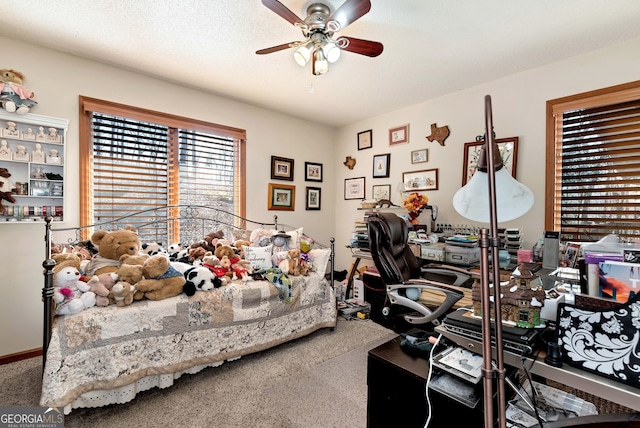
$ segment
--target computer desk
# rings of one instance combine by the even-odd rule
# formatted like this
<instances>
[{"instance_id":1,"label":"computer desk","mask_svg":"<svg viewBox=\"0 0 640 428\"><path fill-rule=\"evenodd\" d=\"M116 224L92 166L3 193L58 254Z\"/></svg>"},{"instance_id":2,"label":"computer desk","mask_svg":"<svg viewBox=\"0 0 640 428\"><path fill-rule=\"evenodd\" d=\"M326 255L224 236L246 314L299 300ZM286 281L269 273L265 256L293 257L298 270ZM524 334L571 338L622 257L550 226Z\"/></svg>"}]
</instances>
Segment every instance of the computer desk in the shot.
<instances>
[{"instance_id":1,"label":"computer desk","mask_svg":"<svg viewBox=\"0 0 640 428\"><path fill-rule=\"evenodd\" d=\"M544 362L545 352L541 351L535 361L530 357L525 358L525 364L531 374L537 375L603 398L607 400L640 412L640 388L633 387L565 364L560 368L550 366ZM449 331L441 325L434 330L463 348L482 355L482 342L465 337ZM514 367L521 367L521 355L504 350L504 364ZM495 347L492 347L493 356L495 359Z\"/></svg>"}]
</instances>

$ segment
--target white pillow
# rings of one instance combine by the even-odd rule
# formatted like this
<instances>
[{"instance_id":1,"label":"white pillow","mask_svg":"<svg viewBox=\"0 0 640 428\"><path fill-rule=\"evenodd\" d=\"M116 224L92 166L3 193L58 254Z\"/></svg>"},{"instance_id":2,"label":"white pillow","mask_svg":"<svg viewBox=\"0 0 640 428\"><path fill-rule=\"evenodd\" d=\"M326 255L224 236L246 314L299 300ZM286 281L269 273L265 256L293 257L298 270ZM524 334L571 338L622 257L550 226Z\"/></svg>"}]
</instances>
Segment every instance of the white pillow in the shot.
<instances>
[{"instance_id":1,"label":"white pillow","mask_svg":"<svg viewBox=\"0 0 640 428\"><path fill-rule=\"evenodd\" d=\"M326 274L327 266L329 262L331 251L330 249L313 249L308 252L310 257L315 271L324 276Z\"/></svg>"},{"instance_id":2,"label":"white pillow","mask_svg":"<svg viewBox=\"0 0 640 428\"><path fill-rule=\"evenodd\" d=\"M271 258L272 254L272 245L262 247L257 247L243 246L244 254L244 259L250 262L253 268L257 270L262 269L267 269L272 267L272 263Z\"/></svg>"}]
</instances>

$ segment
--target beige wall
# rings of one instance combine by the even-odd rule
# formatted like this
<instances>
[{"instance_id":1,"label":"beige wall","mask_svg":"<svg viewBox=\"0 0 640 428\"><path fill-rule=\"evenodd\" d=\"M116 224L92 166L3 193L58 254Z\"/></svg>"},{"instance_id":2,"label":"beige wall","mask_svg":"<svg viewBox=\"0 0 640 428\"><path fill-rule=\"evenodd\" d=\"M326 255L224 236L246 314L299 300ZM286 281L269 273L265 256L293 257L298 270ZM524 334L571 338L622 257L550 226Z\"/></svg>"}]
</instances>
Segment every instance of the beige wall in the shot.
<instances>
[{"instance_id":1,"label":"beige wall","mask_svg":"<svg viewBox=\"0 0 640 428\"><path fill-rule=\"evenodd\" d=\"M535 196L534 208L522 218L506 223L501 223L498 227L520 227L525 235L524 247L531 247L542 234L544 227L544 185L546 101L574 94L633 81L640 79L640 38L517 74L466 90L454 93L381 116L374 117L338 129L337 172L335 183L336 205L340 209L336 213L336 238L347 240L352 232L354 219L362 217L358 201L342 201L344 178L366 176L367 197L371 196L372 184L392 184L392 202L400 204L400 194L394 191L404 171L439 168L439 190L425 192L432 204L439 206L438 222L454 224L470 224L453 210L452 197L461 185L464 143L474 141L476 136L484 134L484 95L492 95L494 128L498 138L519 136L517 179L532 189ZM372 156L380 153L391 153L390 178L372 179ZM388 128L410 123L410 144L388 147ZM450 126L450 135L443 146L427 140L431 123ZM356 150L356 134L367 129L373 129L373 148L361 151ZM412 165L410 161L410 151L428 147L430 162ZM337 267L348 268L352 259L348 250L341 245L337 245ZM349 154L358 160L353 171L340 164Z\"/></svg>"},{"instance_id":2,"label":"beige wall","mask_svg":"<svg viewBox=\"0 0 640 428\"><path fill-rule=\"evenodd\" d=\"M305 226L305 231L320 241L328 242L333 233L335 205L332 193L334 186L333 150L335 130L305 121L127 71L6 38L0 37L0 57L4 58L3 67L19 70L26 76L25 85L35 91L38 104L31 113L70 119L67 146L65 198L65 224L71 226L78 225L78 96L83 95L222 124L247 130L247 211L250 218L270 222L276 212L280 223ZM42 317L41 293L42 283L41 265L44 258L44 226L33 224L0 224L0 268L3 273L0 285L3 297L0 303L0 356L41 347ZM270 155L293 158L295 162L296 208L294 212L267 211L267 184L270 178ZM305 211L304 161L320 162L324 165L324 183L313 183L313 187L321 187L323 191L322 211ZM308 147L320 148L311 152Z\"/></svg>"}]
</instances>

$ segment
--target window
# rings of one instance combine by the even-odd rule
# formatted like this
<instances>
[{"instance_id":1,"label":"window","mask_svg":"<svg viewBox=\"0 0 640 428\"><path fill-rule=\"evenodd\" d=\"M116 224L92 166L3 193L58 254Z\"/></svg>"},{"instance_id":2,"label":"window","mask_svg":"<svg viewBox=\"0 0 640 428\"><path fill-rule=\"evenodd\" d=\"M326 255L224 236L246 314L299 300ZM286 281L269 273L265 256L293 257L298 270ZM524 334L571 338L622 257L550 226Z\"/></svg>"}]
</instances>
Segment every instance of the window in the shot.
<instances>
[{"instance_id":1,"label":"window","mask_svg":"<svg viewBox=\"0 0 640 428\"><path fill-rule=\"evenodd\" d=\"M559 231L564 240L595 241L609 234L616 234L625 239L638 238L640 234L640 217L638 213L640 205L640 80L631 83L554 100L547 102L546 194L545 207L545 230Z\"/></svg>"},{"instance_id":2,"label":"window","mask_svg":"<svg viewBox=\"0 0 640 428\"><path fill-rule=\"evenodd\" d=\"M105 222L145 209L166 208L132 220L133 226L137 222L151 222L159 219L158 215L165 218L173 217L177 214L175 206L184 204L214 207L230 213L228 224L235 224L235 216L244 217L244 151L245 131L84 97L80 97L81 109L80 146L81 201L80 205L82 226ZM162 222L154 229L145 229L146 236L141 236L142 242L159 242L169 245L182 239L196 240L202 237L184 237L190 228L188 224L175 224Z\"/></svg>"}]
</instances>

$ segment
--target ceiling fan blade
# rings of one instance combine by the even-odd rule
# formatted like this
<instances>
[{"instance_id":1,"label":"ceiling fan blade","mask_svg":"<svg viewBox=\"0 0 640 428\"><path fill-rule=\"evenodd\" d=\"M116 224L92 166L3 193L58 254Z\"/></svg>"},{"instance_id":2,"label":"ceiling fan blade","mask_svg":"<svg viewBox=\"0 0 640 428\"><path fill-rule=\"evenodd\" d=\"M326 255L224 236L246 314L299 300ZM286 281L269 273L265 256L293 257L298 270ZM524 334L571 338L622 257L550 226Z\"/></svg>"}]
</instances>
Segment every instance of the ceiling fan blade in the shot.
<instances>
[{"instance_id":1,"label":"ceiling fan blade","mask_svg":"<svg viewBox=\"0 0 640 428\"><path fill-rule=\"evenodd\" d=\"M341 36L336 41L338 46L343 50L371 57L376 57L383 52L383 45L378 42L354 38L352 37Z\"/></svg>"},{"instance_id":2,"label":"ceiling fan blade","mask_svg":"<svg viewBox=\"0 0 640 428\"><path fill-rule=\"evenodd\" d=\"M347 0L336 10L335 10L327 20L327 28L331 31L336 32L344 28L370 11L371 5L370 0Z\"/></svg>"},{"instance_id":3,"label":"ceiling fan blade","mask_svg":"<svg viewBox=\"0 0 640 428\"><path fill-rule=\"evenodd\" d=\"M290 10L279 1L277 0L262 0L263 5L265 6L286 20L297 27L302 28L306 28L306 23Z\"/></svg>"},{"instance_id":4,"label":"ceiling fan blade","mask_svg":"<svg viewBox=\"0 0 640 428\"><path fill-rule=\"evenodd\" d=\"M299 46L301 42L290 42L292 43L288 43L271 47L263 49L256 51L256 54L267 54Z\"/></svg>"}]
</instances>

